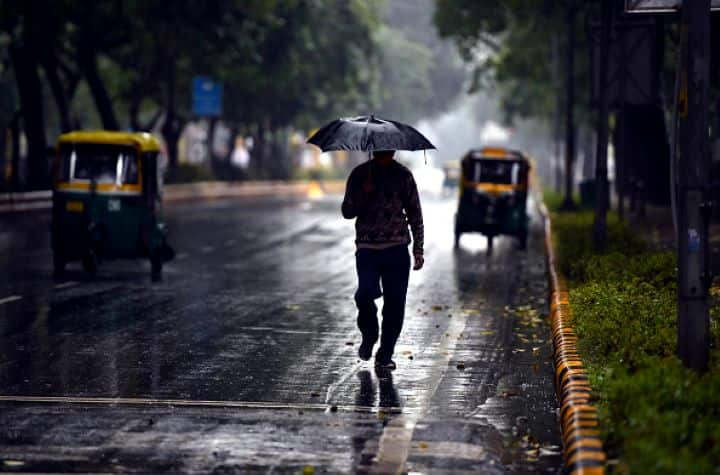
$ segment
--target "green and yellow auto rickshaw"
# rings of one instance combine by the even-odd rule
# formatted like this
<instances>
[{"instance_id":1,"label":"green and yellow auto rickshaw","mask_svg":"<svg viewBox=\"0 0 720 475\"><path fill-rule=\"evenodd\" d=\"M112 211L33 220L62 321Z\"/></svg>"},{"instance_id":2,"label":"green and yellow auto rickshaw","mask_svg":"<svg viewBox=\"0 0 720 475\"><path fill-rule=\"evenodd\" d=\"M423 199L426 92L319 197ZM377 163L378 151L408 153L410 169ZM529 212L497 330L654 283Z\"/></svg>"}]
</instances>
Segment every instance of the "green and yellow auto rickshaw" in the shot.
<instances>
[{"instance_id":1,"label":"green and yellow auto rickshaw","mask_svg":"<svg viewBox=\"0 0 720 475\"><path fill-rule=\"evenodd\" d=\"M162 264L173 257L173 252L167 243L165 226L159 221L160 207L160 193L158 175L158 154L160 149L158 141L151 134L102 131L77 131L61 135L58 140L53 193L52 229L52 242L55 276L62 276L67 262L80 260L88 273L95 274L102 260L120 258L149 258L151 265L151 277L153 281L161 280Z\"/></svg>"},{"instance_id":2,"label":"green and yellow auto rickshaw","mask_svg":"<svg viewBox=\"0 0 720 475\"><path fill-rule=\"evenodd\" d=\"M529 221L526 210L530 164L528 158L520 152L503 148L487 147L469 151L461 160L460 192L455 220L455 245L458 246L461 234L471 232L480 232L488 238L488 250L492 249L493 238L498 235L510 235L518 238L520 247L524 249L527 242Z\"/></svg>"}]
</instances>

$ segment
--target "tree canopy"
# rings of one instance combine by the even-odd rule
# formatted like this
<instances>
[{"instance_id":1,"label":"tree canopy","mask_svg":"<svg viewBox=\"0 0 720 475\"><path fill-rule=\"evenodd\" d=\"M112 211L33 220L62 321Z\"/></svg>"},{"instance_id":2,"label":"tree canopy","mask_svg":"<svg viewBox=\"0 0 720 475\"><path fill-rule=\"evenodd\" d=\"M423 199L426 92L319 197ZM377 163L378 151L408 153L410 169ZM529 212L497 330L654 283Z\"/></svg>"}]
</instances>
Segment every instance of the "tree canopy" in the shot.
<instances>
[{"instance_id":1,"label":"tree canopy","mask_svg":"<svg viewBox=\"0 0 720 475\"><path fill-rule=\"evenodd\" d=\"M209 0L205 2L144 0L77 2L69 0L1 0L0 13L0 128L21 127L28 142L28 179L32 188L46 185L48 166L46 147L59 132L79 128L147 130L160 124L172 166L176 163L178 138L185 124L192 119L190 84L195 75L208 76L224 84L223 121L234 129L257 137L257 161L269 153L264 144L286 140L288 128L309 130L335 117L373 112L412 122L450 107L465 79L465 70L451 46L426 33L432 18L433 0L344 0ZM0 141L0 163L7 147Z\"/></svg>"},{"instance_id":2,"label":"tree canopy","mask_svg":"<svg viewBox=\"0 0 720 475\"><path fill-rule=\"evenodd\" d=\"M563 78L558 73L562 66L563 57L561 53L565 45L565 17L568 6L577 9L575 26L578 40L578 51L586 51L587 37L584 33L585 12L592 6L590 2L565 2L554 0L496 0L479 2L471 0L436 0L435 24L441 36L454 39L462 57L474 67L474 79L470 91L485 87L495 87L500 94L501 105L507 123L516 118L538 117L550 119L557 111L556 97L563 86ZM576 55L576 67L575 82L584 86L589 84L589 59L587 54ZM589 100L586 87L579 87L577 104L582 120L588 119Z\"/></svg>"}]
</instances>

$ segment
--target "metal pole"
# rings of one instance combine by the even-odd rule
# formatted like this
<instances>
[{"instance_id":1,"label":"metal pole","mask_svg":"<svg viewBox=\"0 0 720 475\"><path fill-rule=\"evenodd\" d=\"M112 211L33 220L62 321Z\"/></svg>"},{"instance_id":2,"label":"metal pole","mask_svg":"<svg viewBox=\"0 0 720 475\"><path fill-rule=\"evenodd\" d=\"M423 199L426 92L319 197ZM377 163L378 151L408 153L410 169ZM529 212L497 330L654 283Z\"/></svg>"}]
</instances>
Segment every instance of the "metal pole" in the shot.
<instances>
[{"instance_id":1,"label":"metal pole","mask_svg":"<svg viewBox=\"0 0 720 475\"><path fill-rule=\"evenodd\" d=\"M708 287L710 278L708 238L708 222L710 215L710 194L709 187L710 155L708 123L710 44L710 0L687 0L682 3L681 22L681 34L684 48L681 55L677 104L679 125L678 200L678 340L678 354L684 365L697 371L706 371L708 366L709 341Z\"/></svg>"},{"instance_id":2,"label":"metal pole","mask_svg":"<svg viewBox=\"0 0 720 475\"><path fill-rule=\"evenodd\" d=\"M566 139L565 162L565 194L562 206L563 209L574 209L575 205L573 201L573 176L575 153L575 133L574 112L575 96L574 71L576 35L575 29L576 7L573 1L566 2L566 30L567 35L566 54L566 105Z\"/></svg>"},{"instance_id":3,"label":"metal pole","mask_svg":"<svg viewBox=\"0 0 720 475\"><path fill-rule=\"evenodd\" d=\"M607 234L606 230L608 198L607 151L609 128L608 122L609 100L607 88L608 84L608 73L610 42L610 34L612 26L612 11L611 0L602 0L602 19L601 48L599 89L599 112L597 128L597 142L595 170L595 184L596 190L595 211L593 231L593 242L596 250L601 250L605 248Z\"/></svg>"}]
</instances>

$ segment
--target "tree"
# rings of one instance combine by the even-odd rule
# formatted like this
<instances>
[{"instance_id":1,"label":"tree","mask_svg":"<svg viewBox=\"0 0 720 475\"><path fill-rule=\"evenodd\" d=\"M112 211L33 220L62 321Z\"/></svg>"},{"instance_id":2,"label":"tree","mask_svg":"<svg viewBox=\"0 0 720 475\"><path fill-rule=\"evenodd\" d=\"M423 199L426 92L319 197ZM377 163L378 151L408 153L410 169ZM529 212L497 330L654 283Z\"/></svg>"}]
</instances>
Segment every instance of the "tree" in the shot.
<instances>
[{"instance_id":1,"label":"tree","mask_svg":"<svg viewBox=\"0 0 720 475\"><path fill-rule=\"evenodd\" d=\"M589 8L588 2L543 0L498 0L478 2L471 0L436 0L435 23L440 34L454 39L464 59L475 67L475 79L472 90L489 85L498 89L505 122L512 122L515 118L536 117L556 121L562 105L566 112L566 182L571 185L577 124L590 124L591 119L587 88L575 88L575 84L588 84L589 70L587 55L574 55L575 50L583 50L585 35L581 35L584 9ZM567 31L566 40L560 42L567 53L566 57L575 61L574 69L566 62L563 69L572 73L565 82L560 82L553 70L553 45L558 43L558 31ZM566 202L571 203L571 186L566 186Z\"/></svg>"}]
</instances>

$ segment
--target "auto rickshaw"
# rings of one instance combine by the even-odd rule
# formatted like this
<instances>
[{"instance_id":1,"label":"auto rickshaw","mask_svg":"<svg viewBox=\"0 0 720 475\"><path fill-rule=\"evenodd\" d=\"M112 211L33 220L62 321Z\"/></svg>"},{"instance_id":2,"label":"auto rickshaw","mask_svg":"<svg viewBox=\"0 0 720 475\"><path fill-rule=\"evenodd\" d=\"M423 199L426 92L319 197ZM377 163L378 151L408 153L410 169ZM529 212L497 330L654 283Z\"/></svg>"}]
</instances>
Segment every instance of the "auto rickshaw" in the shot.
<instances>
[{"instance_id":1,"label":"auto rickshaw","mask_svg":"<svg viewBox=\"0 0 720 475\"><path fill-rule=\"evenodd\" d=\"M166 241L166 227L159 221L160 205L160 188L157 171L159 147L158 141L151 134L102 131L76 131L61 135L58 140L54 172L53 203L51 231L55 276L61 277L67 262L81 260L85 270L94 276L102 260L118 258L147 258L151 261L151 281L160 281L163 263L171 259L174 253Z\"/></svg>"},{"instance_id":2,"label":"auto rickshaw","mask_svg":"<svg viewBox=\"0 0 720 475\"><path fill-rule=\"evenodd\" d=\"M461 160L460 192L455 220L455 247L459 245L461 234L471 232L480 232L488 238L488 250L492 249L494 237L498 235L509 235L517 237L521 248L526 248L528 233L528 218L526 210L530 164L528 158L520 152L503 148L487 147L469 151Z\"/></svg>"}]
</instances>

